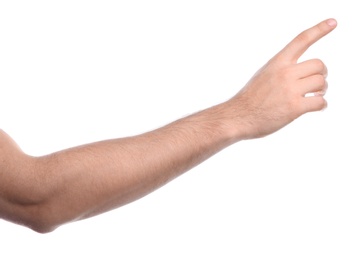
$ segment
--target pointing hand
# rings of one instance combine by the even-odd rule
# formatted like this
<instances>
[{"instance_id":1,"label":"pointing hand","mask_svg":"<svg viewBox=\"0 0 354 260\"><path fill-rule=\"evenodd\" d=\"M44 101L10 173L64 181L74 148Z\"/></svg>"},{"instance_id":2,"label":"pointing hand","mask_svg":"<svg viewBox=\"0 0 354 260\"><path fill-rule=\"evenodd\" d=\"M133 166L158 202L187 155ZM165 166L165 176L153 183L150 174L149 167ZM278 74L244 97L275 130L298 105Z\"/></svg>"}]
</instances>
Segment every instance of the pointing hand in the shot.
<instances>
[{"instance_id":1,"label":"pointing hand","mask_svg":"<svg viewBox=\"0 0 354 260\"><path fill-rule=\"evenodd\" d=\"M240 92L226 103L233 107L233 120L237 123L236 128L242 139L257 138L273 133L307 112L318 111L324 109L327 104L324 98L327 88L326 75L327 77L327 69L324 63L318 59L313 59L298 63L298 59L310 46L333 30L337 24L334 19L328 19L302 32L296 37L257 72Z\"/></svg>"}]
</instances>

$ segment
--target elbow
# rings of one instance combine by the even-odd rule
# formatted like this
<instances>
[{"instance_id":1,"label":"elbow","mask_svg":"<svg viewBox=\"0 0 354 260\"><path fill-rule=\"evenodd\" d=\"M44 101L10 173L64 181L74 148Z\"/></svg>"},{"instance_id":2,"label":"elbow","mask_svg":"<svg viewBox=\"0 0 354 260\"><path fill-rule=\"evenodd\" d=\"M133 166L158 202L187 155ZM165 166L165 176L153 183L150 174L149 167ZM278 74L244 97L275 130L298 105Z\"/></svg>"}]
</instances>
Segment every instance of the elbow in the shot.
<instances>
[{"instance_id":1,"label":"elbow","mask_svg":"<svg viewBox=\"0 0 354 260\"><path fill-rule=\"evenodd\" d=\"M49 203L44 203L40 202L40 203L27 204L23 204L13 203L7 207L11 209L11 214L2 214L1 217L10 222L23 226L32 230L38 233L44 234L52 232L61 225L61 224L52 212L53 212L52 207Z\"/></svg>"},{"instance_id":2,"label":"elbow","mask_svg":"<svg viewBox=\"0 0 354 260\"><path fill-rule=\"evenodd\" d=\"M51 168L47 166L45 157L37 158L29 156L22 152L15 142L4 132L0 130L0 199L0 218L28 227L39 233L47 233L53 231L61 224L61 220L56 216L59 210L55 210L55 202L53 198L57 191L58 184L56 178L52 173Z\"/></svg>"},{"instance_id":3,"label":"elbow","mask_svg":"<svg viewBox=\"0 0 354 260\"><path fill-rule=\"evenodd\" d=\"M36 228L31 228L32 230L40 234L46 234L51 232L55 230L53 229L52 229L45 227L34 227Z\"/></svg>"},{"instance_id":4,"label":"elbow","mask_svg":"<svg viewBox=\"0 0 354 260\"><path fill-rule=\"evenodd\" d=\"M45 220L43 220L36 218L35 220L27 224L26 226L32 230L37 233L44 234L50 233L54 231L54 230L58 227L50 224Z\"/></svg>"},{"instance_id":5,"label":"elbow","mask_svg":"<svg viewBox=\"0 0 354 260\"><path fill-rule=\"evenodd\" d=\"M47 205L43 204L26 204L12 203L6 202L8 203L0 203L0 218L15 224L20 225L42 234L49 233L53 231L60 226L57 219L53 218L51 211Z\"/></svg>"},{"instance_id":6,"label":"elbow","mask_svg":"<svg viewBox=\"0 0 354 260\"><path fill-rule=\"evenodd\" d=\"M53 231L61 225L57 207L53 194L53 187L49 183L45 175L48 175L42 171L29 170L33 167L26 167L24 171L21 171L21 174L17 174L16 178L10 180L7 187L4 191L2 195L0 191L0 217L10 222L21 225L41 234L49 233Z\"/></svg>"},{"instance_id":7,"label":"elbow","mask_svg":"<svg viewBox=\"0 0 354 260\"><path fill-rule=\"evenodd\" d=\"M38 233L43 234L50 233L60 226L60 224L55 220L50 212L51 212L50 207L49 207L44 204L41 204L34 206L35 210L28 210L28 220L25 224L25 226Z\"/></svg>"}]
</instances>

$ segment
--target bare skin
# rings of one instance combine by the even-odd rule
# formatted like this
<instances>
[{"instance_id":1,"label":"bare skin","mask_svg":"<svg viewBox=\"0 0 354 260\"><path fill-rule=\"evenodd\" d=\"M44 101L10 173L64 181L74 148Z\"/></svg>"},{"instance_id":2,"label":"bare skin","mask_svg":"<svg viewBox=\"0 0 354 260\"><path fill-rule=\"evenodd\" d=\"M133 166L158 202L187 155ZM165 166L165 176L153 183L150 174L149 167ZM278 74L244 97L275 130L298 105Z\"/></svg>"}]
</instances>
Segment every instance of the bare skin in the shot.
<instances>
[{"instance_id":1,"label":"bare skin","mask_svg":"<svg viewBox=\"0 0 354 260\"><path fill-rule=\"evenodd\" d=\"M90 217L122 206L146 195L177 177L221 150L241 140L264 137L277 131L305 113L322 110L327 106L324 97L327 87L327 69L323 62L317 59L298 63L298 59L311 45L330 32L336 27L336 20L329 19L301 33L257 72L241 91L227 101L147 133L131 137L103 141L76 147L40 157L33 157L25 154L5 132L0 131L0 217L9 221L26 226L40 233L49 232L66 223Z\"/></svg>"}]
</instances>

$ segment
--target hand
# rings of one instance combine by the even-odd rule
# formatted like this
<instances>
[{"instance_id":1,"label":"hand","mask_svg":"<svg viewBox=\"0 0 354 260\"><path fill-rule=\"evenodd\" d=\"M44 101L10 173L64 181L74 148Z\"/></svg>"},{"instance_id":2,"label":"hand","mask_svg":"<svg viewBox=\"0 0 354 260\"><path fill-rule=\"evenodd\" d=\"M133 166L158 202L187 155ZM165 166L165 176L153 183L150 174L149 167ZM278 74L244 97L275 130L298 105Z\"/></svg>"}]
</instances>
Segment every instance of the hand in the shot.
<instances>
[{"instance_id":1,"label":"hand","mask_svg":"<svg viewBox=\"0 0 354 260\"><path fill-rule=\"evenodd\" d=\"M298 63L297 62L301 55L313 44L334 29L337 23L334 19L328 19L301 33L259 70L240 92L229 101L233 108L234 112L233 116L237 123L236 127L242 139L247 139L261 137L273 133L307 112L323 110L327 105L326 101L323 96L325 95L327 88L326 75L327 77L327 69L324 63L318 59L309 60L304 62Z\"/></svg>"}]
</instances>

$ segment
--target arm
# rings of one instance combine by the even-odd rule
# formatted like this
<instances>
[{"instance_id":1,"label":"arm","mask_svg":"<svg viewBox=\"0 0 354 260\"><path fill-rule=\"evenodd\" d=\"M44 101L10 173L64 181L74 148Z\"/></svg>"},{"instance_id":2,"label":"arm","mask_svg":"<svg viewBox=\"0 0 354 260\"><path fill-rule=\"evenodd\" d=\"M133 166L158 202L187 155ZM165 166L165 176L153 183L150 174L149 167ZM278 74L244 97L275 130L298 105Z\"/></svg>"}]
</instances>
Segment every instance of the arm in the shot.
<instances>
[{"instance_id":1,"label":"arm","mask_svg":"<svg viewBox=\"0 0 354 260\"><path fill-rule=\"evenodd\" d=\"M65 223L93 216L129 203L149 193L167 183L224 148L239 141L268 135L278 130L305 113L321 110L327 105L323 96L327 87L326 79L327 69L320 60L310 60L298 64L297 60L309 46L334 29L336 24L331 24L329 19L305 31L299 35L260 69L239 93L227 101L142 135L93 143L61 151L42 157L32 157L23 153L6 133L0 131L0 217L29 227L39 232L48 232ZM315 93L310 97L304 96L309 93Z\"/></svg>"}]
</instances>

